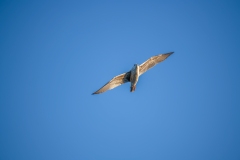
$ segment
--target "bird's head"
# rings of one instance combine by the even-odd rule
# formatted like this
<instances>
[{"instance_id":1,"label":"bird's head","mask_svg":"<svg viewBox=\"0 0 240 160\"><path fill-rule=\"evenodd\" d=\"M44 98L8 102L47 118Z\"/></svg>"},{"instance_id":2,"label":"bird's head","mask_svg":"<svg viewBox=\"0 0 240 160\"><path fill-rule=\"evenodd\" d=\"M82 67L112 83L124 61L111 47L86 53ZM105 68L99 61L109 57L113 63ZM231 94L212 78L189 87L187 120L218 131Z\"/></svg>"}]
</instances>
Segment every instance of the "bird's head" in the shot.
<instances>
[{"instance_id":1,"label":"bird's head","mask_svg":"<svg viewBox=\"0 0 240 160\"><path fill-rule=\"evenodd\" d=\"M131 69L135 69L134 70L140 67L139 66L138 64L134 64L133 68Z\"/></svg>"}]
</instances>

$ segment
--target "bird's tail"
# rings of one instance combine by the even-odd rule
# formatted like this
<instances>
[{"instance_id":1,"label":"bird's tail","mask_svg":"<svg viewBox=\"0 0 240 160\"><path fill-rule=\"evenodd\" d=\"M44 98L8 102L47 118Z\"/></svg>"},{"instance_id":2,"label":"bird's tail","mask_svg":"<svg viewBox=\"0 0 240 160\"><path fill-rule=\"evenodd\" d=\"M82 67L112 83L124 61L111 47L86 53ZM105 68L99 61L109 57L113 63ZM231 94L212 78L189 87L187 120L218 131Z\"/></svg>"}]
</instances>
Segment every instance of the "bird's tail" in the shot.
<instances>
[{"instance_id":1,"label":"bird's tail","mask_svg":"<svg viewBox=\"0 0 240 160\"><path fill-rule=\"evenodd\" d=\"M136 88L136 85L134 85L130 87L130 92L134 92Z\"/></svg>"}]
</instances>

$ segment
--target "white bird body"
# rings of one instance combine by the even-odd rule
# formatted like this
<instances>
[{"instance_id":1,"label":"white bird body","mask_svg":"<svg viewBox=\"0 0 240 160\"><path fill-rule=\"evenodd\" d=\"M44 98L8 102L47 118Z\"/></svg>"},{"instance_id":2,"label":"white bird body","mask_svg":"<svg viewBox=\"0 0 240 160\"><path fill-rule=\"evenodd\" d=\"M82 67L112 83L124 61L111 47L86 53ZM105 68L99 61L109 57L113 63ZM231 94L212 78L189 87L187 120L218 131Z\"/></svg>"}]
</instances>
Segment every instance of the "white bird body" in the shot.
<instances>
[{"instance_id":1,"label":"white bird body","mask_svg":"<svg viewBox=\"0 0 240 160\"><path fill-rule=\"evenodd\" d=\"M136 87L136 85L138 81L140 75L139 74L139 67L140 69L139 65L135 64L134 64L133 68L131 70L130 80L131 84L131 91L130 89L131 92L135 91Z\"/></svg>"}]
</instances>

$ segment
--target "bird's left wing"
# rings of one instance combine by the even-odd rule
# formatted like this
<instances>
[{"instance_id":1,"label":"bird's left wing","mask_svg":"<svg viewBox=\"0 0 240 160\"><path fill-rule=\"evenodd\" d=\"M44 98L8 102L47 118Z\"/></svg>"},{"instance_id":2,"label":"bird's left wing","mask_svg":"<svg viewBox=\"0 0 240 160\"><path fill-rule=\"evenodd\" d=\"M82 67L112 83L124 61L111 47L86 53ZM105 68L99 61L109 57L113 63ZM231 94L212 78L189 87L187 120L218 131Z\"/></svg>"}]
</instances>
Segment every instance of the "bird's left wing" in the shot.
<instances>
[{"instance_id":1,"label":"bird's left wing","mask_svg":"<svg viewBox=\"0 0 240 160\"><path fill-rule=\"evenodd\" d=\"M146 61L140 65L140 69L139 71L140 75L144 73L148 70L153 67L157 64L163 61L172 54L175 52L171 52L164 54L160 54L152 57L150 58Z\"/></svg>"},{"instance_id":2,"label":"bird's left wing","mask_svg":"<svg viewBox=\"0 0 240 160\"><path fill-rule=\"evenodd\" d=\"M130 71L125 73L124 73L114 77L115 78L113 78L101 88L95 92L91 94L99 94L111 89L112 89L121 85L122 84L130 81L130 76L131 72Z\"/></svg>"}]
</instances>

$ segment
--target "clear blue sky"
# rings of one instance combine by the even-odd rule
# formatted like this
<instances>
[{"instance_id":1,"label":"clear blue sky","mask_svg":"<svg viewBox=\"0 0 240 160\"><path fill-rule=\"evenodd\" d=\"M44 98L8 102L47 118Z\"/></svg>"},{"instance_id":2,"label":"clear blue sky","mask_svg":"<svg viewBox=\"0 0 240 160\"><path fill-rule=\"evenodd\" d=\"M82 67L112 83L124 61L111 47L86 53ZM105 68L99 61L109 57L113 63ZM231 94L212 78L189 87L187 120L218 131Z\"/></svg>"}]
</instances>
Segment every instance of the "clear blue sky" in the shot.
<instances>
[{"instance_id":1,"label":"clear blue sky","mask_svg":"<svg viewBox=\"0 0 240 160\"><path fill-rule=\"evenodd\" d=\"M185 1L163 0L161 1L0 1L0 8L0 160L8 160L118 160L177 160L227 160L240 160L240 154L240 8L240 2L236 0L213 0ZM115 76L130 70L135 62L140 64L153 55L172 51L176 52L165 61L141 76L134 93L130 93L130 83L126 84L100 95L90 95Z\"/></svg>"}]
</instances>

